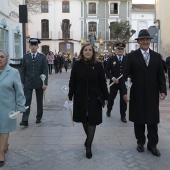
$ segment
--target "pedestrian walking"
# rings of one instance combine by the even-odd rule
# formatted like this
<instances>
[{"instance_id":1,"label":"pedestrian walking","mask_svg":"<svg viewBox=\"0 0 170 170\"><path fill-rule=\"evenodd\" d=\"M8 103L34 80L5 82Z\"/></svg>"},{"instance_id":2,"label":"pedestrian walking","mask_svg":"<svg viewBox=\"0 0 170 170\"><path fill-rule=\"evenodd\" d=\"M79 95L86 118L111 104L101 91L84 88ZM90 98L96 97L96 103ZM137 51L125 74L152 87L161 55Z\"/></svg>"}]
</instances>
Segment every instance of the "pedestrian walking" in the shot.
<instances>
[{"instance_id":1,"label":"pedestrian walking","mask_svg":"<svg viewBox=\"0 0 170 170\"><path fill-rule=\"evenodd\" d=\"M46 61L46 57L42 54L37 51L39 47L38 44L41 43L39 39L35 38L31 38L29 41L29 47L31 50L31 52L30 53L23 56L23 60L21 72L21 80L24 88L24 92L26 99L26 106L29 106L29 110L28 108L24 114L23 114L21 123L19 124L22 126L28 126L28 121L30 112L30 108L32 97L32 93L34 88L36 93L37 106L37 110L36 123L41 123L41 121L43 114L43 93L45 89L46 91L48 80L48 66ZM45 85L44 86L40 77L41 74L44 74L46 77L45 81Z\"/></svg>"},{"instance_id":2,"label":"pedestrian walking","mask_svg":"<svg viewBox=\"0 0 170 170\"><path fill-rule=\"evenodd\" d=\"M49 74L52 74L52 70L54 62L54 55L52 51L51 50L47 56L47 59L49 71Z\"/></svg>"},{"instance_id":3,"label":"pedestrian walking","mask_svg":"<svg viewBox=\"0 0 170 170\"><path fill-rule=\"evenodd\" d=\"M65 54L63 58L64 62L64 64L63 62L65 70L67 73L69 59L68 56L68 54Z\"/></svg>"},{"instance_id":4,"label":"pedestrian walking","mask_svg":"<svg viewBox=\"0 0 170 170\"><path fill-rule=\"evenodd\" d=\"M54 56L54 65L55 73L58 73L59 71L59 58L57 54L57 52Z\"/></svg>"},{"instance_id":5,"label":"pedestrian walking","mask_svg":"<svg viewBox=\"0 0 170 170\"><path fill-rule=\"evenodd\" d=\"M161 56L160 54L155 52L149 48L152 38L147 30L143 28L139 33L136 39L139 45L139 49L138 49L133 52L128 54L127 61L124 72L123 77L124 83L129 76L131 79L132 85L130 93L129 117L130 121L134 122L134 130L137 141L137 152L144 152L144 146L146 141L145 130L145 124L147 127L147 136L148 140L147 144L147 148L153 155L158 156L162 155L157 148L158 140L158 125L160 121L159 118L159 100L164 100L167 93L166 88L166 84L164 71ZM123 82L122 84L124 89L123 93L125 101L127 101L127 90Z\"/></svg>"},{"instance_id":6,"label":"pedestrian walking","mask_svg":"<svg viewBox=\"0 0 170 170\"><path fill-rule=\"evenodd\" d=\"M58 63L59 69L60 74L62 72L63 64L63 57L61 52L60 51L58 57L59 65Z\"/></svg>"},{"instance_id":7,"label":"pedestrian walking","mask_svg":"<svg viewBox=\"0 0 170 170\"><path fill-rule=\"evenodd\" d=\"M79 58L75 64L73 66L71 73L69 84L69 99L71 102L73 98L73 121L82 123L87 137L85 141L86 152L86 156L89 160L92 156L92 153L91 148L95 132L96 126L102 123L102 105L98 98L101 94L102 95L104 100L108 100L108 91L106 83L105 74L104 70L101 63L96 60L96 56L95 51L93 46L89 44L85 44L82 48L80 52Z\"/></svg>"},{"instance_id":8,"label":"pedestrian walking","mask_svg":"<svg viewBox=\"0 0 170 170\"><path fill-rule=\"evenodd\" d=\"M120 109L121 121L125 123L127 123L126 116L126 103L123 98L122 87L121 88L122 79L118 80L117 78L121 76L123 74L123 70L126 64L126 57L127 56L123 55L125 50L125 44L123 43L118 43L114 46L116 46L115 53L116 51L116 55L114 55L108 59L107 64L105 69L106 75L110 80L110 84L114 82L115 83L111 86L110 87L109 99L108 102L106 115L109 117L111 116L111 111L114 104L114 101L117 95L117 94L119 90L120 98Z\"/></svg>"},{"instance_id":9,"label":"pedestrian walking","mask_svg":"<svg viewBox=\"0 0 170 170\"><path fill-rule=\"evenodd\" d=\"M10 119L8 114L12 111L16 111L25 112L25 98L23 90L19 73L17 69L13 68L7 63L8 61L8 54L2 50L0 50L0 109L1 107L0 116L0 167L4 165L5 163L5 154L8 149L8 143L9 133L16 130L16 119Z\"/></svg>"}]
</instances>

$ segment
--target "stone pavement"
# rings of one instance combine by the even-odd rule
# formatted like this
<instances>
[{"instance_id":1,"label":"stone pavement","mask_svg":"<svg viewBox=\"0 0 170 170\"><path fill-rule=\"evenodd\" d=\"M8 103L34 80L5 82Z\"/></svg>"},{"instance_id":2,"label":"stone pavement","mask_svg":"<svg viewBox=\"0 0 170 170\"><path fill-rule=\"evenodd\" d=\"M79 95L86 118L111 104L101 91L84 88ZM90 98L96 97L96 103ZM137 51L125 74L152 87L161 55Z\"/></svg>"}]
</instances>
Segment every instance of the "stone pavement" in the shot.
<instances>
[{"instance_id":1,"label":"stone pavement","mask_svg":"<svg viewBox=\"0 0 170 170\"><path fill-rule=\"evenodd\" d=\"M93 156L91 160L85 158L85 146L84 148L85 135L81 124L75 122L75 127L72 127L69 111L64 108L63 105L65 101L65 96L61 89L63 85L68 84L70 73L70 69L68 73L63 72L63 73L49 75L49 85L46 94L46 99L44 103L44 116L41 124L35 124L36 116L35 94L33 97L30 119L29 120L29 127L19 127L19 123L22 119L20 114L17 119L18 124L18 131L10 134L9 149L6 155L6 165L0 169L5 170L76 170L151 170L170 170L170 108L170 90L168 89L168 95L165 101L160 103L161 117L161 122L159 125L159 134L160 140L158 146L162 154L161 157L154 157L146 148L144 153L140 153L136 151L136 141L133 130L133 124L129 121L126 125L120 121L118 96L115 103L114 109L110 118L105 115L106 111L105 107L103 111L103 123L97 127L92 149Z\"/></svg>"}]
</instances>

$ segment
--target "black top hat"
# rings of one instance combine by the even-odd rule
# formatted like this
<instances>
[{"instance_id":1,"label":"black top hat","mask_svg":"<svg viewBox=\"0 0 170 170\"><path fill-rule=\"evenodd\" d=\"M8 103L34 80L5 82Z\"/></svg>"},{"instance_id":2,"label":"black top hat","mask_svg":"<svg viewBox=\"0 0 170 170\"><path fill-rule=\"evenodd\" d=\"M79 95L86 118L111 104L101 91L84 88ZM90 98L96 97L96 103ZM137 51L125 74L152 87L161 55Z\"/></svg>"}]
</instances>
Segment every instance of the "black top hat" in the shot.
<instances>
[{"instance_id":1,"label":"black top hat","mask_svg":"<svg viewBox=\"0 0 170 170\"><path fill-rule=\"evenodd\" d=\"M119 43L121 42L115 44L116 49L117 48L125 48L125 44L123 43Z\"/></svg>"},{"instance_id":2,"label":"black top hat","mask_svg":"<svg viewBox=\"0 0 170 170\"><path fill-rule=\"evenodd\" d=\"M140 30L140 31L138 35L138 38L134 39L136 40L145 38L152 39L154 38L152 37L151 37L147 29L144 29Z\"/></svg>"},{"instance_id":3,"label":"black top hat","mask_svg":"<svg viewBox=\"0 0 170 170\"><path fill-rule=\"evenodd\" d=\"M37 38L30 38L30 40L28 42L33 45L36 45L41 43L39 39Z\"/></svg>"}]
</instances>

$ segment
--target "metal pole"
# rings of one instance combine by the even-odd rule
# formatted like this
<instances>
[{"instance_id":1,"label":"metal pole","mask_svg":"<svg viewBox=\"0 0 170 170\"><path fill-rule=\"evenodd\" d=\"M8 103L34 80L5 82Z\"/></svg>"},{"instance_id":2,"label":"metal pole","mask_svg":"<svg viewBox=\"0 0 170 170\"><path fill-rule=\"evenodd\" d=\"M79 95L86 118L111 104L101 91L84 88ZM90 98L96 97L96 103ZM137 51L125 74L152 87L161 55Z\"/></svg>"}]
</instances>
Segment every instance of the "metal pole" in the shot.
<instances>
[{"instance_id":1,"label":"metal pole","mask_svg":"<svg viewBox=\"0 0 170 170\"><path fill-rule=\"evenodd\" d=\"M160 28L158 28L158 47L157 52L160 53Z\"/></svg>"},{"instance_id":2,"label":"metal pole","mask_svg":"<svg viewBox=\"0 0 170 170\"><path fill-rule=\"evenodd\" d=\"M23 47L23 55L27 54L26 53L26 25L25 27L26 23L22 23L22 33Z\"/></svg>"}]
</instances>

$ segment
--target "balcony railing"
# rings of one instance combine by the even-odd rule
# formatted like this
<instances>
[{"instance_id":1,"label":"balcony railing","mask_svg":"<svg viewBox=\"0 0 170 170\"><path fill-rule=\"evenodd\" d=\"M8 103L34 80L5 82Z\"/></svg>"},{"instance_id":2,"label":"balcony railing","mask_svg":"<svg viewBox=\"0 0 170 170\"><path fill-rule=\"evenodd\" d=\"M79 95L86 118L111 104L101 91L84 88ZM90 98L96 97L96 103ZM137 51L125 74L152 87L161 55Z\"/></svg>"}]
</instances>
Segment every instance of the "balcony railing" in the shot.
<instances>
[{"instance_id":1,"label":"balcony railing","mask_svg":"<svg viewBox=\"0 0 170 170\"><path fill-rule=\"evenodd\" d=\"M52 39L52 31L47 32L43 32L39 31L38 33L37 31L37 38L42 39Z\"/></svg>"}]
</instances>

